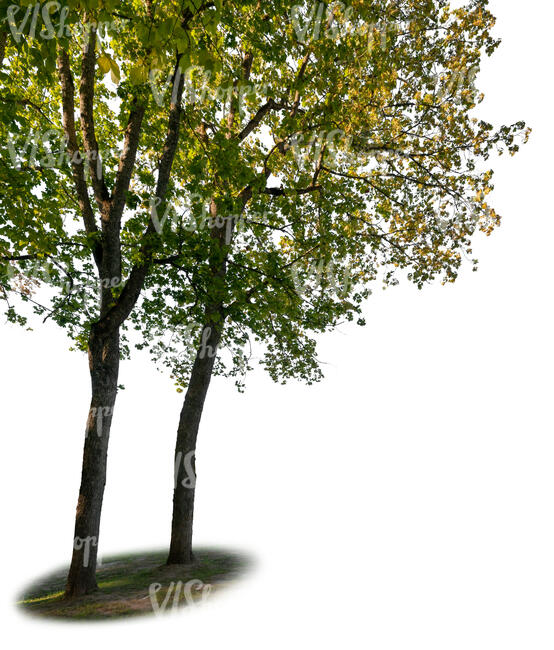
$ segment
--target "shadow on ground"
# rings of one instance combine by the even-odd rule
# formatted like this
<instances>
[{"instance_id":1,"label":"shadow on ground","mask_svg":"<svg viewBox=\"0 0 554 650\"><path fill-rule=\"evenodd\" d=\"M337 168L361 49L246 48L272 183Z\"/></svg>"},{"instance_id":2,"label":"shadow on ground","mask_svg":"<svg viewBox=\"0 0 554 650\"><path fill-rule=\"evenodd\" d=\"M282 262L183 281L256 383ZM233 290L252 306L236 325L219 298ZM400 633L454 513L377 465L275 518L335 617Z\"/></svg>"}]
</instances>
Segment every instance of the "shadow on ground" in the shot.
<instances>
[{"instance_id":1,"label":"shadow on ground","mask_svg":"<svg viewBox=\"0 0 554 650\"><path fill-rule=\"evenodd\" d=\"M174 565L168 566L164 564L168 552L157 551L142 552L129 555L105 558L97 571L98 592L73 600L65 600L63 595L67 569L55 571L28 586L18 600L17 606L27 614L59 620L103 620L150 614L160 614L174 610L179 607L199 604L237 579L253 564L251 559L238 553L211 549L200 549L195 552L195 563L187 566Z\"/></svg>"}]
</instances>

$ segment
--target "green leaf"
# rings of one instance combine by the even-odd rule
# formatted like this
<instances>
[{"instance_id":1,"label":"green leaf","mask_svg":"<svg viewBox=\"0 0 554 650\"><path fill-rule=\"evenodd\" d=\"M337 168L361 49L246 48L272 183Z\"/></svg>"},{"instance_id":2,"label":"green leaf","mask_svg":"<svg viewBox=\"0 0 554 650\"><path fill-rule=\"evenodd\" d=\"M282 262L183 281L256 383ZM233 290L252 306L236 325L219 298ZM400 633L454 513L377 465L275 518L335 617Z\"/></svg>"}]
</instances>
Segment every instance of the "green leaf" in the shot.
<instances>
[{"instance_id":1,"label":"green leaf","mask_svg":"<svg viewBox=\"0 0 554 650\"><path fill-rule=\"evenodd\" d=\"M111 79L114 84L119 84L121 75L119 65L112 59L110 59L110 65Z\"/></svg>"},{"instance_id":2,"label":"green leaf","mask_svg":"<svg viewBox=\"0 0 554 650\"><path fill-rule=\"evenodd\" d=\"M97 58L98 67L99 67L103 74L107 74L111 69L111 60L109 56L105 54L103 54Z\"/></svg>"},{"instance_id":3,"label":"green leaf","mask_svg":"<svg viewBox=\"0 0 554 650\"><path fill-rule=\"evenodd\" d=\"M139 85L145 83L148 79L148 67L144 65L138 65L132 67L129 72L129 77L132 84Z\"/></svg>"}]
</instances>

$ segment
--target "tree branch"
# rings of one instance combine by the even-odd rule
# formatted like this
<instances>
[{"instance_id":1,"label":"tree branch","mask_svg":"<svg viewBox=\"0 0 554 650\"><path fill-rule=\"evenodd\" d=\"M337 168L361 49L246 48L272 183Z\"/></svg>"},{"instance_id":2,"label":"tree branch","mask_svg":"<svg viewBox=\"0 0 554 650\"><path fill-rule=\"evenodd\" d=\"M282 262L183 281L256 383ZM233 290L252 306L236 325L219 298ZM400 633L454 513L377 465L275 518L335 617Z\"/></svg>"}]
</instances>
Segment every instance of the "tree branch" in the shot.
<instances>
[{"instance_id":1,"label":"tree branch","mask_svg":"<svg viewBox=\"0 0 554 650\"><path fill-rule=\"evenodd\" d=\"M88 32L85 38L81 71L80 94L80 120L86 156L89 162L89 169L96 200L102 214L108 214L110 196L104 178L101 160L95 133L94 120L94 83L96 63L96 27L91 24L86 24Z\"/></svg>"},{"instance_id":2,"label":"tree branch","mask_svg":"<svg viewBox=\"0 0 554 650\"><path fill-rule=\"evenodd\" d=\"M142 237L143 243L140 250L142 260L133 266L123 289L117 301L95 326L103 331L109 331L120 326L126 319L134 307L140 295L150 266L152 262L153 246L150 237L156 233L154 224L151 219ZM177 150L182 110L181 105L184 86L184 76L180 68L180 56L178 56L173 78L174 90L170 107L167 132L162 156L158 168L158 177L156 191L156 198L163 202L167 193L172 167Z\"/></svg>"},{"instance_id":3,"label":"tree branch","mask_svg":"<svg viewBox=\"0 0 554 650\"><path fill-rule=\"evenodd\" d=\"M0 256L0 259L4 261L24 261L34 259L38 259L38 255L34 254L26 254L28 255L8 256Z\"/></svg>"},{"instance_id":4,"label":"tree branch","mask_svg":"<svg viewBox=\"0 0 554 650\"><path fill-rule=\"evenodd\" d=\"M310 185L309 187L303 188L286 190L282 188L266 188L261 192L273 196L282 196L286 195L290 193L293 194L302 195L316 191L321 190L323 186L317 185Z\"/></svg>"},{"instance_id":5,"label":"tree branch","mask_svg":"<svg viewBox=\"0 0 554 650\"><path fill-rule=\"evenodd\" d=\"M229 112L227 118L227 139L232 139L232 131L237 111L239 108L239 101L237 94L238 80L235 81L233 85L233 90L230 102ZM247 52L242 59L242 79L245 83L249 80L253 62L253 56L251 52Z\"/></svg>"},{"instance_id":6,"label":"tree branch","mask_svg":"<svg viewBox=\"0 0 554 650\"><path fill-rule=\"evenodd\" d=\"M264 105L259 108L255 115L245 127L241 131L238 136L239 141L242 141L248 137L259 125L265 116L272 110L279 110L286 108L286 104L275 102L271 97Z\"/></svg>"},{"instance_id":7,"label":"tree branch","mask_svg":"<svg viewBox=\"0 0 554 650\"><path fill-rule=\"evenodd\" d=\"M131 178L135 163L140 138L140 134L146 106L135 101L133 107L130 113L126 130L123 148L120 159L119 166L113 191L111 200L110 219L114 219L120 221L125 204L126 194L129 188Z\"/></svg>"},{"instance_id":8,"label":"tree branch","mask_svg":"<svg viewBox=\"0 0 554 650\"><path fill-rule=\"evenodd\" d=\"M62 94L62 107L63 113L62 120L64 132L71 161L72 172L79 205L87 234L98 234L98 229L90 201L84 170L83 158L79 149L76 135L74 109L74 86L68 53L60 49L58 60L58 68ZM102 257L102 245L97 241L93 249L94 259L99 269Z\"/></svg>"},{"instance_id":9,"label":"tree branch","mask_svg":"<svg viewBox=\"0 0 554 650\"><path fill-rule=\"evenodd\" d=\"M53 124L52 120L45 114L41 107L32 101L28 99L24 98L20 98L0 96L0 100L3 102L7 102L16 104L27 107L29 106L35 110L47 121L51 124Z\"/></svg>"},{"instance_id":10,"label":"tree branch","mask_svg":"<svg viewBox=\"0 0 554 650\"><path fill-rule=\"evenodd\" d=\"M8 33L6 28L3 25L0 29L0 66L2 68L5 56L5 51L7 44Z\"/></svg>"},{"instance_id":11,"label":"tree branch","mask_svg":"<svg viewBox=\"0 0 554 650\"><path fill-rule=\"evenodd\" d=\"M298 72L296 80L296 84L302 81L308 64L311 53L311 50L308 50L302 62ZM298 112L301 100L301 94L299 89L297 89L295 94L295 98L293 104L290 116L294 118Z\"/></svg>"}]
</instances>

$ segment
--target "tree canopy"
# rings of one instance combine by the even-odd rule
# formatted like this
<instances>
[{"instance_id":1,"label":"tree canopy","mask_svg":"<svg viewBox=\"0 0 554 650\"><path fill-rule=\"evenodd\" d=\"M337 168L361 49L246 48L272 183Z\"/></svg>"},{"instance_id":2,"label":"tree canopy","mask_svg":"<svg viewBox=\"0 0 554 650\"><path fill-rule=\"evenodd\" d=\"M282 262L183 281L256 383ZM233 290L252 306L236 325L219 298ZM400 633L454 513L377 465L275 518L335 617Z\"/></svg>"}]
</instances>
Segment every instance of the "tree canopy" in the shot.
<instances>
[{"instance_id":1,"label":"tree canopy","mask_svg":"<svg viewBox=\"0 0 554 650\"><path fill-rule=\"evenodd\" d=\"M473 265L472 238L479 230L489 235L501 219L488 202L493 185L488 160L491 152L514 154L529 134L522 122L496 129L479 116L477 107L484 96L475 87L482 56L492 54L499 42L490 35L495 21L483 2L471 2L464 9L451 10L446 2L357 2L346 8L338 3L282 5L264 13L258 2L224 5L218 26L209 35L210 67L188 71L184 105L188 130L185 136L186 157L179 161L182 190L161 216L168 266L153 273L141 310L133 318L157 358L172 368L177 384L186 387L198 348L206 337L206 323L226 323L220 347L228 349L217 359L215 372L237 376L239 385L250 362L252 343L265 347L261 362L276 381L297 377L312 382L320 377L314 334L329 330L344 318L364 324L360 308L377 277L390 286L404 276L421 288L430 281L454 282L464 260Z\"/></svg>"},{"instance_id":2,"label":"tree canopy","mask_svg":"<svg viewBox=\"0 0 554 650\"><path fill-rule=\"evenodd\" d=\"M157 267L144 308L134 313L134 322L151 342L164 328L184 326L188 337L205 319L205 295L223 305L236 362L250 332L268 345L265 362L272 375L316 377L315 346L307 333L326 330L344 317L352 319L381 269L386 283L396 283L402 270L419 286L436 278L453 282L465 255L472 258L471 237L477 229L490 233L500 220L486 198L492 188L492 171L483 165L494 148L514 154L524 133L523 123L497 129L480 118L475 109L482 97L474 86L483 52L490 55L499 44L491 35L494 19L482 0L454 10L444 1L411 2L291 3L251 1L236 3L197 3L81 2L11 5L4 1L7 54L2 72L2 183L11 190L2 196L2 252L6 262L3 288L19 290L25 300L33 300L28 285L6 282L6 275L37 270L37 258L46 261L37 274L62 290L51 295L48 313L83 345L88 324L98 316L93 261L99 235L94 223L95 206L84 189L79 197L71 188L80 142L69 142L61 121L63 94L57 69L60 49L67 48L70 67L78 70L87 24L96 25L94 114L99 156L87 172L100 213L103 194L116 183L124 134L138 105L144 114L135 170L126 193L121 234L122 278L101 278L116 296L144 250L145 236L156 241ZM173 74L177 60L184 84L181 138L166 202L155 198L155 173L166 123L167 106L175 92ZM213 281L214 254L226 259L225 280ZM225 235L219 253L215 251L212 223Z\"/></svg>"}]
</instances>

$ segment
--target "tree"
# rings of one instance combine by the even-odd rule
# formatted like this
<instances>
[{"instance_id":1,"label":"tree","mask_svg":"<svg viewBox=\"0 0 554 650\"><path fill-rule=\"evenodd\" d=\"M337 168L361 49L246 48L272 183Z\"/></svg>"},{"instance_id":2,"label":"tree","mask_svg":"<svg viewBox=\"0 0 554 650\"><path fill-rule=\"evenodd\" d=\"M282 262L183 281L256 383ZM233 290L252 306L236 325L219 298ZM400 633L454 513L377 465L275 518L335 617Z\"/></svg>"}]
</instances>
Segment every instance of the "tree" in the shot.
<instances>
[{"instance_id":1,"label":"tree","mask_svg":"<svg viewBox=\"0 0 554 650\"><path fill-rule=\"evenodd\" d=\"M0 2L0 15L0 128L3 144L0 153L0 182L9 190L0 196L2 285L9 320L25 325L27 317L23 308L32 303L34 312L67 328L77 347L88 352L92 394L87 423L71 565L66 590L68 598L96 590L95 572L101 510L105 483L108 442L117 390L120 357L128 350L121 331L138 300L146 278L157 259L159 237L149 207L152 200L162 205L180 188L172 179L172 169L179 152L184 80L179 70L184 58L195 62L203 54L198 42L217 14L219 3L126 1L90 0L15 5L5 0ZM154 96L143 76L153 64L170 66L173 92L165 96ZM21 299L11 303L12 293Z\"/></svg>"},{"instance_id":2,"label":"tree","mask_svg":"<svg viewBox=\"0 0 554 650\"><path fill-rule=\"evenodd\" d=\"M173 251L168 268L151 274L140 313L134 314L157 361L168 366L181 390L186 390L176 438L172 528L168 564L192 561L192 531L196 477L194 461L198 430L212 374L234 375L240 388L244 373L250 368L251 348L264 350L260 362L277 382L299 377L309 383L321 378L314 335L328 331L343 319L364 324L360 308L376 278L394 286L403 276L421 288L430 281L454 282L465 257L472 261L471 239L479 230L489 235L501 220L487 202L494 174L485 164L492 151L515 153L528 134L523 122L495 129L475 114L481 98L474 84L483 54L491 55L500 42L490 36L494 21L485 0L471 0L464 8L452 9L443 0L404 0L397 2L310 3L272 3L265 13L258 2L224 3L219 21L206 35L204 73L191 76L186 89L188 123L195 131L185 144L187 155L177 173L186 181L186 192L164 212L164 241Z\"/></svg>"},{"instance_id":3,"label":"tree","mask_svg":"<svg viewBox=\"0 0 554 650\"><path fill-rule=\"evenodd\" d=\"M92 386L68 597L93 590L109 431L117 392L119 358L129 352L128 326L138 328L159 362L169 365L179 389L186 391L176 442L174 508L169 563L190 562L195 481L194 450L205 399L213 373L234 376L240 388L250 364L249 344L265 349L261 361L275 380L298 378L311 382L321 378L314 337L345 319L363 323L360 307L378 276L391 285L403 274L420 287L433 280L454 281L477 229L489 234L500 219L485 200L492 187L492 172L483 165L494 148L515 153L525 134L523 123L497 129L472 115L479 98L473 85L483 50L490 55L498 44L489 34L494 21L483 0L471 0L465 8L452 11L443 0L353 1L349 8L339 3L229 2L85 0L15 7L2 0L0 19L1 88L0 127L6 146L0 150L0 180L11 192L0 196L2 283L9 319L24 324L24 305L67 328L78 348L88 350Z\"/></svg>"}]
</instances>

